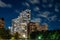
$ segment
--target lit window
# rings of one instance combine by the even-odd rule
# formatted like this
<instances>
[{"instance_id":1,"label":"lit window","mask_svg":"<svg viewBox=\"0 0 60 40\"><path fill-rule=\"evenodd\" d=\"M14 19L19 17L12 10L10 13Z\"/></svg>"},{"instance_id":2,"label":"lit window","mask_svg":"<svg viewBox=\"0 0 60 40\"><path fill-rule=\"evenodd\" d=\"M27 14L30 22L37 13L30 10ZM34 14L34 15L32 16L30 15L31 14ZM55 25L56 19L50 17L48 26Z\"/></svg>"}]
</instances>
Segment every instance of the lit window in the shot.
<instances>
[{"instance_id":1,"label":"lit window","mask_svg":"<svg viewBox=\"0 0 60 40\"><path fill-rule=\"evenodd\" d=\"M13 25L16 26L16 24Z\"/></svg>"}]
</instances>

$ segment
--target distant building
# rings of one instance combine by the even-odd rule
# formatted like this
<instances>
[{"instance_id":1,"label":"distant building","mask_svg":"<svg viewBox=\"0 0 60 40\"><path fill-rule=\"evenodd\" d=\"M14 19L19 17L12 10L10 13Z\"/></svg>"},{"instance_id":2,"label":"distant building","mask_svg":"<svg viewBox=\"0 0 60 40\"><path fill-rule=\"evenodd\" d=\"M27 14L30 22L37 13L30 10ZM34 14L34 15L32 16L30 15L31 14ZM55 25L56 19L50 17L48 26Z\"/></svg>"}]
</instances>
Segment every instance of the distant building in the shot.
<instances>
[{"instance_id":1,"label":"distant building","mask_svg":"<svg viewBox=\"0 0 60 40\"><path fill-rule=\"evenodd\" d=\"M28 31L28 33L32 32L36 30L37 30L36 26L34 22L30 22L28 25L28 29L27 27Z\"/></svg>"},{"instance_id":2,"label":"distant building","mask_svg":"<svg viewBox=\"0 0 60 40\"><path fill-rule=\"evenodd\" d=\"M48 30L48 25L42 25L41 28L41 30L46 30L44 31Z\"/></svg>"},{"instance_id":3,"label":"distant building","mask_svg":"<svg viewBox=\"0 0 60 40\"><path fill-rule=\"evenodd\" d=\"M4 28L5 23L4 18L0 18L0 28Z\"/></svg>"},{"instance_id":4,"label":"distant building","mask_svg":"<svg viewBox=\"0 0 60 40\"><path fill-rule=\"evenodd\" d=\"M48 30L48 25L41 25L37 22L30 22L28 25L28 34L30 34L30 33L35 31L39 31L46 30L44 31Z\"/></svg>"}]
</instances>

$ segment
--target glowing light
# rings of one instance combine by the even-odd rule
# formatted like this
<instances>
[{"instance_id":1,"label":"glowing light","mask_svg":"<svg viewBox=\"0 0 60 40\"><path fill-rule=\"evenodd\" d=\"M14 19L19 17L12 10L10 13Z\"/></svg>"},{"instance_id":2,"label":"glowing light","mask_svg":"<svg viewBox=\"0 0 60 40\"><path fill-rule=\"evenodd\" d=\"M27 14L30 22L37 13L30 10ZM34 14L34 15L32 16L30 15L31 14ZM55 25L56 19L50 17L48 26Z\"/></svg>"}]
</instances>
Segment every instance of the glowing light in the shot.
<instances>
[{"instance_id":1,"label":"glowing light","mask_svg":"<svg viewBox=\"0 0 60 40\"><path fill-rule=\"evenodd\" d=\"M24 39L26 36L24 33L23 35Z\"/></svg>"},{"instance_id":2,"label":"glowing light","mask_svg":"<svg viewBox=\"0 0 60 40\"><path fill-rule=\"evenodd\" d=\"M16 26L16 24L13 25Z\"/></svg>"},{"instance_id":3,"label":"glowing light","mask_svg":"<svg viewBox=\"0 0 60 40\"><path fill-rule=\"evenodd\" d=\"M10 25L8 28L11 29Z\"/></svg>"},{"instance_id":4,"label":"glowing light","mask_svg":"<svg viewBox=\"0 0 60 40\"><path fill-rule=\"evenodd\" d=\"M41 36L39 36L38 39L41 39Z\"/></svg>"}]
</instances>

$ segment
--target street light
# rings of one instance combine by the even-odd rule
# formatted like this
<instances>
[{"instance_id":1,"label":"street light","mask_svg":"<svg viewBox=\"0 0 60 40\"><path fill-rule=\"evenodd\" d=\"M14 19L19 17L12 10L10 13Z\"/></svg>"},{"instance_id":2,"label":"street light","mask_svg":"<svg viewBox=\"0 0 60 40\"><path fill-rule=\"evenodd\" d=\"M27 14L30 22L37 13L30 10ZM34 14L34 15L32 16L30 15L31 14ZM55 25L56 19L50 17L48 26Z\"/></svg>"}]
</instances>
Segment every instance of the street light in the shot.
<instances>
[{"instance_id":1,"label":"street light","mask_svg":"<svg viewBox=\"0 0 60 40\"><path fill-rule=\"evenodd\" d=\"M42 39L42 35L40 35L40 37L39 35L37 39L40 40Z\"/></svg>"},{"instance_id":2,"label":"street light","mask_svg":"<svg viewBox=\"0 0 60 40\"><path fill-rule=\"evenodd\" d=\"M39 36L38 39L41 39L41 36Z\"/></svg>"}]
</instances>

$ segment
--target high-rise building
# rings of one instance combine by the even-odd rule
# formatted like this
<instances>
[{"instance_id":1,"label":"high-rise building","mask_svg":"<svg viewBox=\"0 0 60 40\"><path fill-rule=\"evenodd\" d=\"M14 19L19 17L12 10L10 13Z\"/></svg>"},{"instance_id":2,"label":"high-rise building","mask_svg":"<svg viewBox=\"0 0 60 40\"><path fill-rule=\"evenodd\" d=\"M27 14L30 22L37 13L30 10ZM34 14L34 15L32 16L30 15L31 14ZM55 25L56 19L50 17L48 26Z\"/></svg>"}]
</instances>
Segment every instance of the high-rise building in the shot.
<instances>
[{"instance_id":1,"label":"high-rise building","mask_svg":"<svg viewBox=\"0 0 60 40\"><path fill-rule=\"evenodd\" d=\"M27 38L27 25L30 21L31 17L31 10L27 9L27 10L21 12L19 16L17 16L19 17L12 20L12 24L13 30L12 28L13 32L14 33L18 32L20 34L20 38Z\"/></svg>"}]
</instances>

